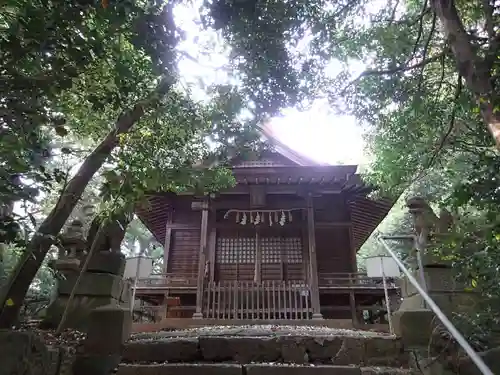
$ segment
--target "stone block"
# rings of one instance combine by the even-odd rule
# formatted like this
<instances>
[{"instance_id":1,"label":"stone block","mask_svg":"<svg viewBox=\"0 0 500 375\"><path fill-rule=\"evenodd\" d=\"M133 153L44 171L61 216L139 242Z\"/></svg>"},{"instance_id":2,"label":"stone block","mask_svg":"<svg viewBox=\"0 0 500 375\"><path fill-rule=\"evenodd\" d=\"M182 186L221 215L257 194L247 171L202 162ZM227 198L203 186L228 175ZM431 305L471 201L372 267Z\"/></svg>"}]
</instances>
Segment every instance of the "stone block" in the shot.
<instances>
[{"instance_id":1,"label":"stone block","mask_svg":"<svg viewBox=\"0 0 500 375\"><path fill-rule=\"evenodd\" d=\"M476 305L477 299L478 297L476 293L468 292L456 292L440 293L430 292L429 295L438 306L446 315L450 316L452 312L464 312L469 310L473 310ZM421 295L417 294L410 297L405 297L400 306L399 310L416 310L425 309L424 299Z\"/></svg>"},{"instance_id":2,"label":"stone block","mask_svg":"<svg viewBox=\"0 0 500 375\"><path fill-rule=\"evenodd\" d=\"M318 337L312 338L307 341L307 350L309 354L310 360L315 361L331 361L332 358L336 358L341 349L343 345L343 338L341 337L331 336L333 337Z\"/></svg>"},{"instance_id":3,"label":"stone block","mask_svg":"<svg viewBox=\"0 0 500 375\"><path fill-rule=\"evenodd\" d=\"M54 269L62 273L78 273L80 266L80 260L76 258L67 258L65 259L60 259L52 260L49 262L49 266Z\"/></svg>"},{"instance_id":4,"label":"stone block","mask_svg":"<svg viewBox=\"0 0 500 375\"><path fill-rule=\"evenodd\" d=\"M44 343L37 337L33 333L16 331L5 330L0 332L0 353L1 359L0 374L7 374L46 375L54 375L50 372L55 372L54 363L54 356L57 356L57 353L50 352Z\"/></svg>"},{"instance_id":5,"label":"stone block","mask_svg":"<svg viewBox=\"0 0 500 375\"><path fill-rule=\"evenodd\" d=\"M456 292L455 291L461 292L465 290L467 286L457 280L452 269L450 268L444 268L424 267L424 273L428 292L431 293L437 292L442 293ZM418 292L414 286L410 283L408 279L403 278L401 282L401 295L404 297L416 295ZM419 270L415 270L412 274L419 283L421 279Z\"/></svg>"},{"instance_id":6,"label":"stone block","mask_svg":"<svg viewBox=\"0 0 500 375\"><path fill-rule=\"evenodd\" d=\"M485 352L479 354L482 359L492 372L494 374L500 374L500 348L498 347L489 350ZM481 375L482 373L472 361L470 358L466 358L460 362L459 367L459 374L468 375Z\"/></svg>"},{"instance_id":7,"label":"stone block","mask_svg":"<svg viewBox=\"0 0 500 375\"><path fill-rule=\"evenodd\" d=\"M240 363L263 362L270 362L277 361L281 355L280 345L274 337L231 337L201 336L199 339L200 347L203 358L208 361L229 360L234 360Z\"/></svg>"},{"instance_id":8,"label":"stone block","mask_svg":"<svg viewBox=\"0 0 500 375\"><path fill-rule=\"evenodd\" d=\"M166 338L159 341L142 340L132 341L125 344L123 352L123 361L128 363L137 362L171 362L194 361L201 359L201 354L198 347L198 338Z\"/></svg>"},{"instance_id":9,"label":"stone block","mask_svg":"<svg viewBox=\"0 0 500 375\"><path fill-rule=\"evenodd\" d=\"M73 375L73 366L76 356L73 348L67 347L59 347L59 355L58 372L56 372L56 375ZM76 348L76 352L80 352L80 348Z\"/></svg>"},{"instance_id":10,"label":"stone block","mask_svg":"<svg viewBox=\"0 0 500 375\"><path fill-rule=\"evenodd\" d=\"M215 364L201 363L199 364L153 364L149 365L131 364L126 364L120 365L116 375L180 375L178 374L187 375L243 375L243 370L241 365L233 364Z\"/></svg>"},{"instance_id":11,"label":"stone block","mask_svg":"<svg viewBox=\"0 0 500 375\"><path fill-rule=\"evenodd\" d=\"M307 347L309 356L312 361L318 361L326 363L331 363L337 365L341 365L363 364L365 361L365 343L366 337L356 337L345 336L341 337L315 337L308 340Z\"/></svg>"},{"instance_id":12,"label":"stone block","mask_svg":"<svg viewBox=\"0 0 500 375\"><path fill-rule=\"evenodd\" d=\"M423 309L418 310L399 310L394 313L392 318L394 330L396 335L401 338L403 344L406 348L427 347L434 328L435 321L433 320L435 315L431 310Z\"/></svg>"},{"instance_id":13,"label":"stone block","mask_svg":"<svg viewBox=\"0 0 500 375\"><path fill-rule=\"evenodd\" d=\"M391 337L374 337L365 339L365 357L364 364L372 366L401 367L409 367L409 353L405 351L402 340Z\"/></svg>"},{"instance_id":14,"label":"stone block","mask_svg":"<svg viewBox=\"0 0 500 375\"><path fill-rule=\"evenodd\" d=\"M109 355L119 353L121 354L123 345L130 336L132 323L130 311L119 306L115 305L107 305L95 309L91 312L88 319L89 323L86 339L84 343L85 353L90 354Z\"/></svg>"},{"instance_id":15,"label":"stone block","mask_svg":"<svg viewBox=\"0 0 500 375\"><path fill-rule=\"evenodd\" d=\"M126 303L130 303L130 301L132 293L132 282L128 280L123 280L122 289L122 291L120 297L120 302Z\"/></svg>"},{"instance_id":16,"label":"stone block","mask_svg":"<svg viewBox=\"0 0 500 375\"><path fill-rule=\"evenodd\" d=\"M111 355L85 355L77 356L74 362L72 370L73 370L73 375L109 375L113 373L115 369L119 366L120 362L120 354L113 354Z\"/></svg>"},{"instance_id":17,"label":"stone block","mask_svg":"<svg viewBox=\"0 0 500 375\"><path fill-rule=\"evenodd\" d=\"M126 261L125 255L120 253L104 252L99 252L94 254L90 260L87 270L87 272L92 273L106 273L115 275L123 277Z\"/></svg>"},{"instance_id":18,"label":"stone block","mask_svg":"<svg viewBox=\"0 0 500 375\"><path fill-rule=\"evenodd\" d=\"M120 298L124 281L122 277L110 274L102 273L85 273L82 277L75 293L75 295L84 296L101 296L112 297L118 300ZM64 280L59 280L58 291L59 295L70 295L73 288L76 282L77 275L72 275Z\"/></svg>"},{"instance_id":19,"label":"stone block","mask_svg":"<svg viewBox=\"0 0 500 375\"><path fill-rule=\"evenodd\" d=\"M331 374L340 375L361 375L361 371L359 367L347 366L333 366L329 365L307 366L296 366L273 364L253 364L249 365L245 365L246 374L249 375L333 375Z\"/></svg>"},{"instance_id":20,"label":"stone block","mask_svg":"<svg viewBox=\"0 0 500 375\"><path fill-rule=\"evenodd\" d=\"M383 367L361 367L361 375L423 375L420 371L412 369L399 368ZM439 375L444 375L443 373Z\"/></svg>"},{"instance_id":21,"label":"stone block","mask_svg":"<svg viewBox=\"0 0 500 375\"><path fill-rule=\"evenodd\" d=\"M111 304L119 304L116 299L109 297L95 297L75 296L72 302L66 323L66 328L74 328L86 332L89 321L89 315L92 310L98 307ZM46 315L43 321L44 326L48 328L55 328L59 323L65 308L68 301L68 297L59 297L47 308Z\"/></svg>"},{"instance_id":22,"label":"stone block","mask_svg":"<svg viewBox=\"0 0 500 375\"><path fill-rule=\"evenodd\" d=\"M281 348L281 357L284 363L289 363L303 364L309 362L309 357L306 346L307 338L302 336L283 336L278 338L278 342Z\"/></svg>"},{"instance_id":23,"label":"stone block","mask_svg":"<svg viewBox=\"0 0 500 375\"><path fill-rule=\"evenodd\" d=\"M430 249L427 249L422 256L422 264L424 267L429 266L434 266L434 267L438 266L451 267L452 265L452 261L450 260L443 260L441 256Z\"/></svg>"}]
</instances>

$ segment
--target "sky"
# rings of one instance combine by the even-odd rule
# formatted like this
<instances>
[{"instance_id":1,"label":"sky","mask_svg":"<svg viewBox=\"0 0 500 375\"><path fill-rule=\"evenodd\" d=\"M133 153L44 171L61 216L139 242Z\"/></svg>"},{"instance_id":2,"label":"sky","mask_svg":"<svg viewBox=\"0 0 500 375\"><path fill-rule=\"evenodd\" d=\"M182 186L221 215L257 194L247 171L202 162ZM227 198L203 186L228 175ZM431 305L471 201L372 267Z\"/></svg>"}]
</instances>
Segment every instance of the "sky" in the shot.
<instances>
[{"instance_id":1,"label":"sky","mask_svg":"<svg viewBox=\"0 0 500 375\"><path fill-rule=\"evenodd\" d=\"M281 141L297 151L317 161L332 164L357 164L366 163L366 157L364 153L364 142L362 136L363 132L361 128L353 117L337 115L330 110L327 102L316 102L309 111L301 112L294 109L285 109L282 117L270 119L270 124ZM228 79L220 68L228 61L223 50L222 43L215 32L202 32L196 22L197 8L196 4L191 6L177 7L175 16L177 23L186 33L186 39L180 48L190 57L181 59L179 65L180 73L187 85L196 85L200 78L209 83L222 83ZM203 43L213 43L214 51L208 55L199 55L199 45ZM334 63L331 67L332 72L341 68ZM195 62L191 57L195 58L199 63Z\"/></svg>"}]
</instances>

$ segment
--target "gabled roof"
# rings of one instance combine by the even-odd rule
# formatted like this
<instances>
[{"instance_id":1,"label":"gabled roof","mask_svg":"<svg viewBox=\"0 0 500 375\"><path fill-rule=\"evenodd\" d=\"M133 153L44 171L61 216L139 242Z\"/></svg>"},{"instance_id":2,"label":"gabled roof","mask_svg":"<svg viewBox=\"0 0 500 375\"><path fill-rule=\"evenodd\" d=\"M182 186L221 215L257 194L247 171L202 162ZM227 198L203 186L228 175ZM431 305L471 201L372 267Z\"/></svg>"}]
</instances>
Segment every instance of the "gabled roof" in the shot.
<instances>
[{"instance_id":1,"label":"gabled roof","mask_svg":"<svg viewBox=\"0 0 500 375\"><path fill-rule=\"evenodd\" d=\"M387 214L395 202L391 199L370 199L366 196L372 189L363 182L360 175L356 174L357 165L331 165L315 161L281 142L268 123L260 127L262 134L275 148L274 157L268 153L264 158L271 158L268 160L250 161L233 164L233 171L239 187L249 184L263 184L274 186L289 184L307 186L311 184L318 184L326 188L334 186L349 195L349 204L351 211L353 245L357 251ZM149 208L138 208L136 213L161 244L165 238L168 207L170 203L169 194L165 193L158 193L148 196Z\"/></svg>"},{"instance_id":2,"label":"gabled roof","mask_svg":"<svg viewBox=\"0 0 500 375\"><path fill-rule=\"evenodd\" d=\"M268 122L261 126L260 129L262 134L274 147L277 152L295 163L300 166L313 166L328 165L328 164L319 162L314 160L284 144L277 136L273 130L269 122Z\"/></svg>"}]
</instances>

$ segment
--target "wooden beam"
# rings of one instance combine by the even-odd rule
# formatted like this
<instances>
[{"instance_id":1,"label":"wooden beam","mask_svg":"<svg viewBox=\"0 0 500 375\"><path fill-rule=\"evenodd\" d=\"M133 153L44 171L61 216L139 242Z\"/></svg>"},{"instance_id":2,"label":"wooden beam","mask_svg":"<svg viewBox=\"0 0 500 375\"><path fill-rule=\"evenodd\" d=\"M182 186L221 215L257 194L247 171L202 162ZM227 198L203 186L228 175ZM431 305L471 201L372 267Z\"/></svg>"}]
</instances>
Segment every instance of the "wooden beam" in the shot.
<instances>
[{"instance_id":1,"label":"wooden beam","mask_svg":"<svg viewBox=\"0 0 500 375\"><path fill-rule=\"evenodd\" d=\"M193 315L193 319L202 319L203 317L202 313L203 291L204 277L206 254L207 242L208 220L209 213L208 206L208 202L203 202L207 204L202 204L202 214L200 234L199 261L197 280L196 308L196 310Z\"/></svg>"},{"instance_id":2,"label":"wooden beam","mask_svg":"<svg viewBox=\"0 0 500 375\"><path fill-rule=\"evenodd\" d=\"M319 292L318 283L318 271L316 255L315 229L314 218L314 210L312 197L310 194L307 198L307 211L308 233L308 243L310 264L311 282L311 301L313 312L312 319L323 319L320 310Z\"/></svg>"},{"instance_id":3,"label":"wooden beam","mask_svg":"<svg viewBox=\"0 0 500 375\"><path fill-rule=\"evenodd\" d=\"M169 228L175 230L200 230L200 226L192 225L194 224L176 223L167 223L168 227Z\"/></svg>"},{"instance_id":4,"label":"wooden beam","mask_svg":"<svg viewBox=\"0 0 500 375\"><path fill-rule=\"evenodd\" d=\"M257 225L251 224L253 223L248 223L244 225L232 222L219 222L215 224L216 229L235 230L240 230L244 229L253 230L260 228L272 229L267 222ZM298 230L303 226L299 223L286 223L282 229L294 230ZM268 218L266 215L266 221ZM275 224L278 226L280 224Z\"/></svg>"},{"instance_id":5,"label":"wooden beam","mask_svg":"<svg viewBox=\"0 0 500 375\"><path fill-rule=\"evenodd\" d=\"M236 200L229 200L225 199L227 200L222 200L213 202L212 207L215 209L234 209L253 210L257 211L260 209L251 207L250 200L246 201ZM306 209L305 202L299 199L295 202L278 202L270 200L266 206L266 209L302 209Z\"/></svg>"},{"instance_id":6,"label":"wooden beam","mask_svg":"<svg viewBox=\"0 0 500 375\"><path fill-rule=\"evenodd\" d=\"M341 228L348 228L352 227L352 225L351 221L347 221L343 222L315 222L315 228L318 229L322 229Z\"/></svg>"},{"instance_id":7,"label":"wooden beam","mask_svg":"<svg viewBox=\"0 0 500 375\"><path fill-rule=\"evenodd\" d=\"M243 195L250 194L252 186L261 186L266 188L266 194L274 195L278 194L291 195L296 195L301 196L306 191L311 191L315 193L330 194L335 194L335 195L343 193L343 191L340 184L336 184L332 186L306 185L290 185L286 184L282 185L274 184L267 184L251 185L239 184L231 188L218 192L219 195Z\"/></svg>"},{"instance_id":8,"label":"wooden beam","mask_svg":"<svg viewBox=\"0 0 500 375\"><path fill-rule=\"evenodd\" d=\"M255 229L264 227L269 228L269 224L267 222L257 225L251 223L247 223L244 227L240 224L227 220L229 221L218 222L213 225L218 229L226 229L233 230L245 228L248 229ZM318 223L315 223L315 230L321 229L344 228L348 228L352 226L350 222L322 222ZM303 229L305 224L307 229L307 219L302 222L298 222L286 223L283 229L291 230L291 229L299 231ZM190 229L188 228L181 228L184 229Z\"/></svg>"}]
</instances>

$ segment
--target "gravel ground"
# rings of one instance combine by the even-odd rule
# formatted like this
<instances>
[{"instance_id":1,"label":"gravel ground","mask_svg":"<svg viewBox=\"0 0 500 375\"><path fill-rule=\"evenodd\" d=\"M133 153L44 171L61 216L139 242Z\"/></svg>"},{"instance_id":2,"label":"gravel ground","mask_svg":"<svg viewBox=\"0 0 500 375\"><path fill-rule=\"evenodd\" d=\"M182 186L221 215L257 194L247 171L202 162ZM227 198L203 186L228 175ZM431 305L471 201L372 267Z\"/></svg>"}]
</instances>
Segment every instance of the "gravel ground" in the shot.
<instances>
[{"instance_id":1,"label":"gravel ground","mask_svg":"<svg viewBox=\"0 0 500 375\"><path fill-rule=\"evenodd\" d=\"M343 336L366 337L386 337L390 335L382 333L369 331L345 329L339 329L317 326L302 326L280 325L249 325L245 326L211 326L199 327L181 330L166 331L153 333L139 333L132 335L131 340L158 339L173 337L194 337L210 335L211 336L287 336Z\"/></svg>"},{"instance_id":2,"label":"gravel ground","mask_svg":"<svg viewBox=\"0 0 500 375\"><path fill-rule=\"evenodd\" d=\"M85 333L81 332L77 330L69 329L64 330L60 335L55 335L54 330L43 330L38 327L39 323L37 320L33 322L29 322L22 325L16 330L21 331L25 331L33 333L37 336L44 342L48 345L55 346L63 346L75 350L82 344L86 336Z\"/></svg>"}]
</instances>

